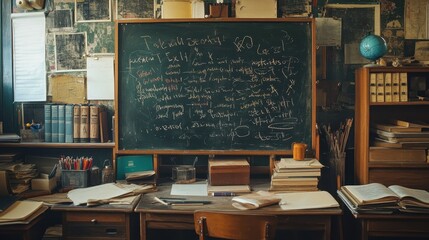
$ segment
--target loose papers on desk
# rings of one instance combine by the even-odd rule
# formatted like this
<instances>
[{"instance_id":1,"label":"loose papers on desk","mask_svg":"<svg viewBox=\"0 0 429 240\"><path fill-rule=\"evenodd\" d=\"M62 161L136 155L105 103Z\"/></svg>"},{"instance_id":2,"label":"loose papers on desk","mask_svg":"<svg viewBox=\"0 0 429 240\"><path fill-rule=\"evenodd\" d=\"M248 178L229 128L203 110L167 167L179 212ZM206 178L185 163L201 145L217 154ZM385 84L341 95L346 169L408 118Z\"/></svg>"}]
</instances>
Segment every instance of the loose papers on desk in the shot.
<instances>
[{"instance_id":1,"label":"loose papers on desk","mask_svg":"<svg viewBox=\"0 0 429 240\"><path fill-rule=\"evenodd\" d=\"M284 210L293 210L314 209L318 209L339 207L339 203L335 200L331 194L325 191L314 191L312 192L296 192L277 194L277 196L281 198L280 207Z\"/></svg>"},{"instance_id":2,"label":"loose papers on desk","mask_svg":"<svg viewBox=\"0 0 429 240\"><path fill-rule=\"evenodd\" d=\"M91 205L101 203L109 203L110 201L114 201L119 197L128 197L131 195L137 195L142 193L147 192L153 191L154 187L153 185L147 185L125 184L112 183L104 184L86 188L82 188L74 189L68 192L67 196L72 200L74 205L90 204Z\"/></svg>"},{"instance_id":3,"label":"loose papers on desk","mask_svg":"<svg viewBox=\"0 0 429 240\"><path fill-rule=\"evenodd\" d=\"M280 202L281 198L272 193L265 191L258 191L252 193L239 196L232 198L232 205L236 208L242 210L257 209L266 206L277 204Z\"/></svg>"}]
</instances>

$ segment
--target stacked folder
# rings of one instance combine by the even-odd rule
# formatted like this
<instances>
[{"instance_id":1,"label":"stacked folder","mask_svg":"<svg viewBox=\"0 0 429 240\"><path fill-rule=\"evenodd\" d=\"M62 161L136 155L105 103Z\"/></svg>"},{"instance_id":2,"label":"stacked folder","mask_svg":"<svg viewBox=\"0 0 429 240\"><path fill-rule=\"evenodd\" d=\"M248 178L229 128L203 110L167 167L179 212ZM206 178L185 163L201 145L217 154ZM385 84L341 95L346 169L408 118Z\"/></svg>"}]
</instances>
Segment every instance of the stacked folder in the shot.
<instances>
[{"instance_id":1,"label":"stacked folder","mask_svg":"<svg viewBox=\"0 0 429 240\"><path fill-rule=\"evenodd\" d=\"M301 161L297 161L291 158L282 158L281 160L275 163L275 168L273 173L271 177L271 182L270 191L288 192L303 191L318 191L318 186L319 178L321 175L321 169L323 166L317 159L309 158Z\"/></svg>"},{"instance_id":2,"label":"stacked folder","mask_svg":"<svg viewBox=\"0 0 429 240\"><path fill-rule=\"evenodd\" d=\"M408 101L408 77L406 72L396 73L398 72L385 72L381 73L370 73L370 102L404 102Z\"/></svg>"}]
</instances>

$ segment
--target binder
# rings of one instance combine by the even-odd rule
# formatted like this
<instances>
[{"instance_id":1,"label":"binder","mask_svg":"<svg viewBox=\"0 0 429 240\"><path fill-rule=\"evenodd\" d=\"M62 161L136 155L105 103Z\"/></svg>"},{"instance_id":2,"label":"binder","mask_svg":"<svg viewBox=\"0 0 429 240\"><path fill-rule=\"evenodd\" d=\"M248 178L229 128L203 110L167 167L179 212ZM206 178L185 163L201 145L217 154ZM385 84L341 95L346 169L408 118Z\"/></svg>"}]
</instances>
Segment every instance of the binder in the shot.
<instances>
[{"instance_id":1,"label":"binder","mask_svg":"<svg viewBox=\"0 0 429 240\"><path fill-rule=\"evenodd\" d=\"M87 105L81 105L80 108L80 142L84 143L88 143L89 141L89 126L90 128L89 119L89 106Z\"/></svg>"},{"instance_id":2,"label":"binder","mask_svg":"<svg viewBox=\"0 0 429 240\"><path fill-rule=\"evenodd\" d=\"M59 105L58 106L58 142L63 143L65 142L65 105L61 104Z\"/></svg>"},{"instance_id":3,"label":"binder","mask_svg":"<svg viewBox=\"0 0 429 240\"><path fill-rule=\"evenodd\" d=\"M392 73L392 102L398 102L400 101L400 97L399 78L399 73Z\"/></svg>"},{"instance_id":4,"label":"binder","mask_svg":"<svg viewBox=\"0 0 429 240\"><path fill-rule=\"evenodd\" d=\"M89 136L89 140L91 143L100 142L99 123L99 107L96 105L90 105L89 108L90 113L90 117L89 122L90 120Z\"/></svg>"},{"instance_id":5,"label":"binder","mask_svg":"<svg viewBox=\"0 0 429 240\"><path fill-rule=\"evenodd\" d=\"M401 102L405 102L408 101L408 88L407 73L405 72L403 72L399 74L400 90L400 100Z\"/></svg>"},{"instance_id":6,"label":"binder","mask_svg":"<svg viewBox=\"0 0 429 240\"><path fill-rule=\"evenodd\" d=\"M77 104L73 106L73 142L77 143L80 142L80 106L81 105Z\"/></svg>"},{"instance_id":7,"label":"binder","mask_svg":"<svg viewBox=\"0 0 429 240\"><path fill-rule=\"evenodd\" d=\"M385 102L384 83L384 73L377 73L376 75L377 93L377 102Z\"/></svg>"},{"instance_id":8,"label":"binder","mask_svg":"<svg viewBox=\"0 0 429 240\"><path fill-rule=\"evenodd\" d=\"M45 142L51 142L52 140L52 127L51 116L52 118L51 109L51 104L45 104L44 107L44 117L45 125L44 123L45 135Z\"/></svg>"},{"instance_id":9,"label":"binder","mask_svg":"<svg viewBox=\"0 0 429 240\"><path fill-rule=\"evenodd\" d=\"M384 86L385 102L392 102L392 73L388 72L386 72L384 78Z\"/></svg>"},{"instance_id":10,"label":"binder","mask_svg":"<svg viewBox=\"0 0 429 240\"><path fill-rule=\"evenodd\" d=\"M68 143L73 143L73 124L74 112L73 114L74 107L72 104L69 104L65 105L65 142Z\"/></svg>"},{"instance_id":11,"label":"binder","mask_svg":"<svg viewBox=\"0 0 429 240\"><path fill-rule=\"evenodd\" d=\"M371 73L370 76L370 102L377 102L377 94L376 79L376 75L375 73Z\"/></svg>"}]
</instances>

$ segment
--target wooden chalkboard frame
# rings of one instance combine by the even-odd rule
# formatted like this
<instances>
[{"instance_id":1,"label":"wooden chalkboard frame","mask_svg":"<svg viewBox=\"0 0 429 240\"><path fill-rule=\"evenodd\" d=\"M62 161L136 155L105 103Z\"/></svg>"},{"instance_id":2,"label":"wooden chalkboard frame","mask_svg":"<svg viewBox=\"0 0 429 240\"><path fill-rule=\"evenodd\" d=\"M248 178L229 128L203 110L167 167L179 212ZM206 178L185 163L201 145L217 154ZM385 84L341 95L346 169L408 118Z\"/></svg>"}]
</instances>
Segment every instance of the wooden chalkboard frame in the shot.
<instances>
[{"instance_id":1,"label":"wooden chalkboard frame","mask_svg":"<svg viewBox=\"0 0 429 240\"><path fill-rule=\"evenodd\" d=\"M121 57L121 50L119 46L120 39L119 34L123 26L130 24L165 23L191 23L195 22L200 23L211 22L226 23L230 22L235 23L246 23L250 22L265 23L275 22L276 23L305 23L309 25L311 34L311 56L308 57L311 59L311 66L309 83L311 86L311 101L306 104L311 104L311 143L307 143L309 149L315 152L316 158L318 155L318 143L316 129L316 82L315 78L316 68L316 64L315 23L313 18L282 18L280 19L169 19L153 20L155 19L133 20L118 20L115 24L115 99L115 106L119 106L121 99L119 99L120 77L121 70L118 62ZM121 129L121 117L120 113L121 109L116 108L115 115L115 121L114 125L115 137L115 153L124 155L127 154L154 154L156 159L158 154L199 155L267 155L271 156L278 155L292 155L291 147L286 145L284 149L264 150L234 149L203 149L199 150L191 149L190 150L184 149L134 149L120 148L121 141L119 137Z\"/></svg>"}]
</instances>

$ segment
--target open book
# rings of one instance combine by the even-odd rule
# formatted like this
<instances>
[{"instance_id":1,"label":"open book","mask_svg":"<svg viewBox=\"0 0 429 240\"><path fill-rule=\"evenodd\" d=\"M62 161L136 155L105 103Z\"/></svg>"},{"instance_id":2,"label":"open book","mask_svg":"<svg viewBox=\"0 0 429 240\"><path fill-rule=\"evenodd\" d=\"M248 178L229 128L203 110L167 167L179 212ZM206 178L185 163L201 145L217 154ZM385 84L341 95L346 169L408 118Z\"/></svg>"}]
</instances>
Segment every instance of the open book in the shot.
<instances>
[{"instance_id":1,"label":"open book","mask_svg":"<svg viewBox=\"0 0 429 240\"><path fill-rule=\"evenodd\" d=\"M409 212L429 212L429 192L421 189L414 189L396 185L392 185L387 187L379 183L369 183L371 184L359 185L347 185L341 187L341 192L355 207L376 206L399 206L399 210Z\"/></svg>"},{"instance_id":2,"label":"open book","mask_svg":"<svg viewBox=\"0 0 429 240\"><path fill-rule=\"evenodd\" d=\"M232 199L232 205L236 208L241 209L239 210L257 209L266 206L277 204L280 202L281 198L272 193L265 191L259 191L255 192L252 192L252 193L234 197Z\"/></svg>"}]
</instances>

